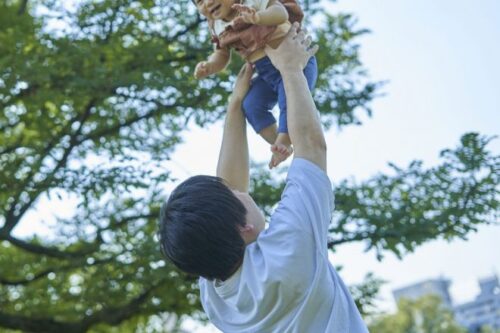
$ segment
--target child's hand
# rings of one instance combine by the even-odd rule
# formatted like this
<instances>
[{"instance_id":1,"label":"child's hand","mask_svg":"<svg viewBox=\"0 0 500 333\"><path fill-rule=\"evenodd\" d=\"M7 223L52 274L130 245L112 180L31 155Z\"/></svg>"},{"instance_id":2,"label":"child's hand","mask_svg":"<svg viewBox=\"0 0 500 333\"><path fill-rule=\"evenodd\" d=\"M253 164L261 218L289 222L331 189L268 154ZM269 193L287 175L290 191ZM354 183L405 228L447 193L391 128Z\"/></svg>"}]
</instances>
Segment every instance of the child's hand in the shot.
<instances>
[{"instance_id":1,"label":"child's hand","mask_svg":"<svg viewBox=\"0 0 500 333\"><path fill-rule=\"evenodd\" d=\"M239 4L233 4L231 9L237 10L240 14L240 19L247 23L254 24L258 24L260 20L259 14L254 8L247 6Z\"/></svg>"},{"instance_id":2,"label":"child's hand","mask_svg":"<svg viewBox=\"0 0 500 333\"><path fill-rule=\"evenodd\" d=\"M213 74L212 68L212 64L211 63L206 61L201 61L203 62L200 62L196 65L194 73L195 78L200 79L204 78L212 74Z\"/></svg>"}]
</instances>

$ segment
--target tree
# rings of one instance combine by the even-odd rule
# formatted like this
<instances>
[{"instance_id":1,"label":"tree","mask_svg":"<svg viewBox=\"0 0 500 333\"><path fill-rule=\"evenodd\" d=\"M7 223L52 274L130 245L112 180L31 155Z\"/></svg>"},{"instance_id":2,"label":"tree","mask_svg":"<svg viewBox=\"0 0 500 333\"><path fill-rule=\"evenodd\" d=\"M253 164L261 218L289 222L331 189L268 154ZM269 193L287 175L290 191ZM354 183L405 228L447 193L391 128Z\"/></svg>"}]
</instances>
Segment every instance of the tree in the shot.
<instances>
[{"instance_id":1,"label":"tree","mask_svg":"<svg viewBox=\"0 0 500 333\"><path fill-rule=\"evenodd\" d=\"M163 188L174 181L162 161L170 159L188 124L208 125L220 119L235 73L241 62L236 61L221 75L198 82L192 76L192 69L210 50L206 25L189 0L172 1L160 0L134 1L111 0L79 2L72 7L56 0L34 2L9 0L0 3L0 259L0 327L31 332L97 332L145 330L165 321L173 321L187 315L201 319L196 280L179 272L161 258L155 236L159 206L166 196ZM337 189L337 212L331 231L331 246L353 241L363 241L381 253L388 250L401 255L426 241L440 237L464 237L479 224L494 222L496 213L499 157L487 151L490 139L477 134L466 134L457 149L444 151L442 165L425 171L417 161L406 170L394 167L395 175L381 175L361 184L342 182ZM317 3L310 1L308 16L322 15L324 20L316 35L321 47L317 57L321 69L315 96L325 124L343 126L360 123L359 112L370 112L369 103L378 93L381 82L368 82L358 56L358 37L368 32L358 28L354 17L346 14L331 16L318 10ZM46 198L75 198L79 204L74 217L57 219L57 227L51 236L18 237L16 227L42 221L26 219ZM282 183L273 174L256 170L252 188L261 206L269 212L278 199ZM360 297L373 294L373 288L360 288Z\"/></svg>"},{"instance_id":2,"label":"tree","mask_svg":"<svg viewBox=\"0 0 500 333\"><path fill-rule=\"evenodd\" d=\"M452 312L441 304L439 297L433 295L429 295L416 300L401 299L398 303L398 309L397 313L389 315L383 315L375 318L369 328L370 332L377 333L383 333L387 332L396 333L467 333L466 329L461 327L454 321Z\"/></svg>"},{"instance_id":3,"label":"tree","mask_svg":"<svg viewBox=\"0 0 500 333\"><path fill-rule=\"evenodd\" d=\"M500 330L498 329L495 330L490 327L486 326L481 326L483 327L479 327L476 332L479 333L500 333Z\"/></svg>"},{"instance_id":4,"label":"tree","mask_svg":"<svg viewBox=\"0 0 500 333\"><path fill-rule=\"evenodd\" d=\"M385 281L374 276L373 273L367 273L364 279L361 283L354 285L350 286L350 292L355 302L358 309L363 317L366 318L374 315L378 313L376 303L380 288L387 281Z\"/></svg>"}]
</instances>

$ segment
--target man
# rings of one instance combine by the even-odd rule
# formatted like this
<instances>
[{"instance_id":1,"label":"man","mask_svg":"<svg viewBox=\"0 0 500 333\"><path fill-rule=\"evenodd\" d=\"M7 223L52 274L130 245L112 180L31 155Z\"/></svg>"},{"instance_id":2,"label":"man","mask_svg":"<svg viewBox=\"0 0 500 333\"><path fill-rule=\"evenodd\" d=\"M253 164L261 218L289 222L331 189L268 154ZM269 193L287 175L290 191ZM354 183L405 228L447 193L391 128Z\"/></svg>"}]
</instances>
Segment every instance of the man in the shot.
<instances>
[{"instance_id":1,"label":"man","mask_svg":"<svg viewBox=\"0 0 500 333\"><path fill-rule=\"evenodd\" d=\"M229 102L216 177L196 176L187 180L176 188L162 209L160 225L160 241L165 256L182 270L200 277L201 302L210 320L223 332L365 333L367 329L346 287L328 260L327 231L333 207L333 198L330 182L326 173L326 144L316 109L308 88L303 69L309 59L317 50L317 46L310 48L311 39L302 32L297 32L298 26L294 25L278 49L266 48L266 52L274 65L282 74L288 106L288 128L295 153L281 200L269 223L269 227L264 230L264 217L248 193L249 179L249 161L245 119L241 109L241 103L249 87L252 71L251 65L246 65L240 72Z\"/></svg>"}]
</instances>

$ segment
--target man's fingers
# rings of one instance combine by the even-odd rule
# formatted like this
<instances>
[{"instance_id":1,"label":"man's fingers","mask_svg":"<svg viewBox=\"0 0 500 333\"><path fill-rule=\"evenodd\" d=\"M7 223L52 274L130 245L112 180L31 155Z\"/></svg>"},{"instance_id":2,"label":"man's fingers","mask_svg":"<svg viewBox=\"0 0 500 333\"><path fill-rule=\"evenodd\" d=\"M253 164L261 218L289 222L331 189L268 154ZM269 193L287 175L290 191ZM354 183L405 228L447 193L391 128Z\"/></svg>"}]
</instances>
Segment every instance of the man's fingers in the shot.
<instances>
[{"instance_id":1,"label":"man's fingers","mask_svg":"<svg viewBox=\"0 0 500 333\"><path fill-rule=\"evenodd\" d=\"M306 36L304 31L302 30L299 32L298 32L295 38L298 41L302 43L305 38L305 36Z\"/></svg>"},{"instance_id":2,"label":"man's fingers","mask_svg":"<svg viewBox=\"0 0 500 333\"><path fill-rule=\"evenodd\" d=\"M319 48L319 45L315 44L317 45L315 45L312 47L308 49L308 52L311 57L315 55Z\"/></svg>"},{"instance_id":3,"label":"man's fingers","mask_svg":"<svg viewBox=\"0 0 500 333\"><path fill-rule=\"evenodd\" d=\"M309 47L311 45L312 41L312 40L311 36L307 36L302 43L304 45L307 47Z\"/></svg>"},{"instance_id":4,"label":"man's fingers","mask_svg":"<svg viewBox=\"0 0 500 333\"><path fill-rule=\"evenodd\" d=\"M295 38L297 34L297 31L299 27L300 26L298 22L294 22L287 35L291 37L292 39L296 39Z\"/></svg>"}]
</instances>

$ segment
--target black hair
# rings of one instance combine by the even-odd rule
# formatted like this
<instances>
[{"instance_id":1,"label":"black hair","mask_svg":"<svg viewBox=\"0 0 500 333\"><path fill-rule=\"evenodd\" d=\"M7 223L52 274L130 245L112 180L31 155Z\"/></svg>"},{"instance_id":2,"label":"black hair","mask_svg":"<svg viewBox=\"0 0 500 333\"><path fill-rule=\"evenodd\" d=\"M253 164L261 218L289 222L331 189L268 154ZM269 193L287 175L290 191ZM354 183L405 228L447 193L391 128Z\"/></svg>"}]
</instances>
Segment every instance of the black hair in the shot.
<instances>
[{"instance_id":1,"label":"black hair","mask_svg":"<svg viewBox=\"0 0 500 333\"><path fill-rule=\"evenodd\" d=\"M245 244L238 227L245 225L245 216L247 211L241 202L226 185L221 178L209 176L194 176L181 183L171 194L167 202L162 206L160 214L159 236L162 253L176 266L184 272L210 279L225 280L235 271L244 254Z\"/></svg>"}]
</instances>

